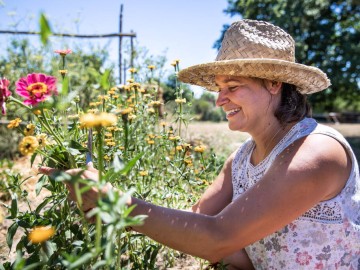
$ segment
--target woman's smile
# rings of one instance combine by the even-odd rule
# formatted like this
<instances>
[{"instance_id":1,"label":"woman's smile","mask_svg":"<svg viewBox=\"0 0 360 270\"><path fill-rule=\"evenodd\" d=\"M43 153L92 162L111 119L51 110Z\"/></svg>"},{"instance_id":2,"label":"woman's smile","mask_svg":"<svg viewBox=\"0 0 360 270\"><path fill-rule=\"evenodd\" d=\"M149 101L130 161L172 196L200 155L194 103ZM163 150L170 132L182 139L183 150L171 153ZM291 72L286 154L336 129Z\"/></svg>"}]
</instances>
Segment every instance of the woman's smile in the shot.
<instances>
[{"instance_id":1,"label":"woman's smile","mask_svg":"<svg viewBox=\"0 0 360 270\"><path fill-rule=\"evenodd\" d=\"M232 117L237 114L237 113L241 111L241 110L240 108L236 108L234 109L230 109L232 110L225 111L227 119L231 118Z\"/></svg>"}]
</instances>

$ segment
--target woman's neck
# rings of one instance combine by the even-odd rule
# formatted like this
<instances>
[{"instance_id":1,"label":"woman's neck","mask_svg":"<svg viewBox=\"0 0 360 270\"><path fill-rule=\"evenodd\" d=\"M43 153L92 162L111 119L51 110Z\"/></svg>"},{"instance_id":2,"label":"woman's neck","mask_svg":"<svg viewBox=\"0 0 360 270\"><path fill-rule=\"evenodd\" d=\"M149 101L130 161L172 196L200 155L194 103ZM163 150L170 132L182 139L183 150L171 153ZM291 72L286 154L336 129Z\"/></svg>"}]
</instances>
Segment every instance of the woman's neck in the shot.
<instances>
[{"instance_id":1,"label":"woman's neck","mask_svg":"<svg viewBox=\"0 0 360 270\"><path fill-rule=\"evenodd\" d=\"M254 152L253 150L251 161L253 165L256 165L266 158L272 150L287 133L295 123L283 124L282 126L278 121L274 121L271 125L271 123L267 124L266 128L262 129L264 130L256 136L252 136L255 143Z\"/></svg>"}]
</instances>

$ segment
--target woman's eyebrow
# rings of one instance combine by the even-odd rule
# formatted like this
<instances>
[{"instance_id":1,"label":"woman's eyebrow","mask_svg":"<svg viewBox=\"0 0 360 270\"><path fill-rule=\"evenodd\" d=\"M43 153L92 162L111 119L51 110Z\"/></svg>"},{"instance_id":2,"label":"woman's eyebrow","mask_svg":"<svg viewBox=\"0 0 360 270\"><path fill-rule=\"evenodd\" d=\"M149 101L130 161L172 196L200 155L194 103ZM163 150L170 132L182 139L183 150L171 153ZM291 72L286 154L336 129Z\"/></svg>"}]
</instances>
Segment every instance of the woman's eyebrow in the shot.
<instances>
[{"instance_id":1,"label":"woman's eyebrow","mask_svg":"<svg viewBox=\"0 0 360 270\"><path fill-rule=\"evenodd\" d=\"M241 81L237 79L233 79L229 78L231 79L226 79L220 82L223 84L224 83L228 83L233 82L237 83L241 82ZM220 87L218 83L215 82L215 85L219 87Z\"/></svg>"}]
</instances>

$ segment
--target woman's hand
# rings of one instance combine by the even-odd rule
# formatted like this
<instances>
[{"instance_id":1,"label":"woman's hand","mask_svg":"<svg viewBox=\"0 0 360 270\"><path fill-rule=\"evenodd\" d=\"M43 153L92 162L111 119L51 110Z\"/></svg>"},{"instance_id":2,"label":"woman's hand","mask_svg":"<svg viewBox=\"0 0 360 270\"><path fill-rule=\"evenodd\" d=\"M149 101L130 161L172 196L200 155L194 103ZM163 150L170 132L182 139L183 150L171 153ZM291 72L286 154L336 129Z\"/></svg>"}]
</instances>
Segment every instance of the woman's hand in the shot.
<instances>
[{"instance_id":1,"label":"woman's hand","mask_svg":"<svg viewBox=\"0 0 360 270\"><path fill-rule=\"evenodd\" d=\"M96 203L99 195L99 191L96 187L92 187L86 191L81 194L82 198L82 204L78 206L80 207L82 211L86 212L96 207ZM70 169L65 172L71 175L76 175L82 172L81 178L85 179L89 179L98 182L98 170L94 168L91 161L87 166L86 170L80 169ZM66 186L69 191L69 198L73 201L77 202L76 194L75 192L75 188L73 184L69 182L64 182ZM58 171L58 169L47 167L40 167L38 172L46 175L50 175ZM106 184L101 190L101 194L105 194L113 187L109 184ZM80 188L84 187L80 183Z\"/></svg>"}]
</instances>

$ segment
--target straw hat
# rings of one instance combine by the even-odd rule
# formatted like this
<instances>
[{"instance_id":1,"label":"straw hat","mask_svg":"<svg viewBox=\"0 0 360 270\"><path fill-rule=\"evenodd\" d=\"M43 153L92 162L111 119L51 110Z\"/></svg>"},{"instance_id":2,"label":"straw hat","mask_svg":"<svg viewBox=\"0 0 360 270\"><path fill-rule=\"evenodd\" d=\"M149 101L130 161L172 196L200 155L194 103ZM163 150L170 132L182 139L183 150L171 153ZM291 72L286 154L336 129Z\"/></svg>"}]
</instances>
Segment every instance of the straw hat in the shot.
<instances>
[{"instance_id":1,"label":"straw hat","mask_svg":"<svg viewBox=\"0 0 360 270\"><path fill-rule=\"evenodd\" d=\"M214 62L205 63L189 67L180 71L178 75L180 80L186 83L202 86L211 91L219 91L214 80L216 75L222 75L252 77L274 80L291 84L296 85L299 92L303 94L309 94L323 90L330 86L330 82L326 74L319 69L315 67L303 65L295 62L295 43L292 37L282 29L267 22L252 20L241 20L232 24L226 32L219 52Z\"/></svg>"}]
</instances>

